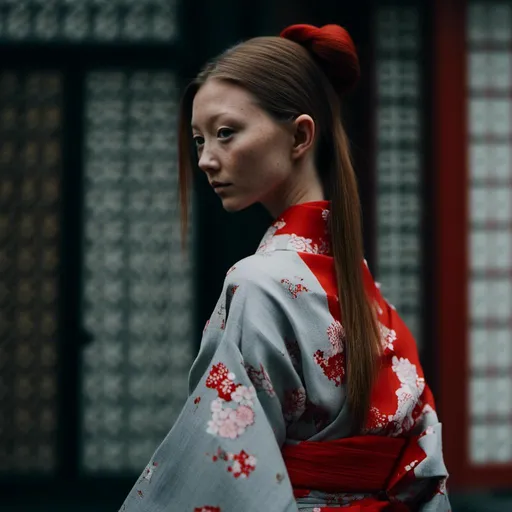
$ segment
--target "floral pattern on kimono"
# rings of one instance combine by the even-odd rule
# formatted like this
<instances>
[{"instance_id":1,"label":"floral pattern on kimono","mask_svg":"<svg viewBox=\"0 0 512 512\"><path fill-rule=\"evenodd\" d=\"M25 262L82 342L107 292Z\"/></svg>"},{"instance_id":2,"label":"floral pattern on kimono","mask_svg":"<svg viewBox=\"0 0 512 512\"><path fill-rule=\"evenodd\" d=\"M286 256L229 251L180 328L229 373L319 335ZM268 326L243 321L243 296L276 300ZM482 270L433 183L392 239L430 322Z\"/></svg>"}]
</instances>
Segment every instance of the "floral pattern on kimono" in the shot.
<instances>
[{"instance_id":1,"label":"floral pattern on kimono","mask_svg":"<svg viewBox=\"0 0 512 512\"><path fill-rule=\"evenodd\" d=\"M339 307L329 233L329 202L321 201L293 206L271 225L255 254L238 262L228 271L220 297L204 330L200 350L189 374L189 398L179 417L152 457L123 504L125 512L170 512L176 510L219 512L275 510L281 512L323 512L337 507L356 508L374 500L374 496L342 492L331 494L312 489L293 492L281 451L284 444L335 439L351 435L351 420L346 401L345 335ZM447 473L442 459L441 430L431 392L425 380L413 338L393 307L384 300L366 265L362 262L365 286L376 311L383 350L381 369L372 395L370 415L364 432L387 436L421 435L416 449L397 471L396 480L390 499L414 504L422 512L448 512L450 508L446 490Z\"/></svg>"}]
</instances>

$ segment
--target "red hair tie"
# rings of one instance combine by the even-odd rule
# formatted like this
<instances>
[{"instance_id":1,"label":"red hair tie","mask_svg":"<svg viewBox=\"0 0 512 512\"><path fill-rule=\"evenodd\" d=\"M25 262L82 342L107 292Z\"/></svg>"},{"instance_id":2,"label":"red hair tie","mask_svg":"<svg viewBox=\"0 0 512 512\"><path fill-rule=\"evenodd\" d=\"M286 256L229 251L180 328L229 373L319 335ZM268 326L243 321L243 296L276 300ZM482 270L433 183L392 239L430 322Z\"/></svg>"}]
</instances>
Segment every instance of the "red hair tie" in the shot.
<instances>
[{"instance_id":1,"label":"red hair tie","mask_svg":"<svg viewBox=\"0 0 512 512\"><path fill-rule=\"evenodd\" d=\"M281 32L280 36L300 44L310 51L315 57L338 93L348 92L355 86L360 76L360 70L358 56L352 39L349 34L343 27L332 24L326 25L320 28L305 24L296 24L286 28Z\"/></svg>"}]
</instances>

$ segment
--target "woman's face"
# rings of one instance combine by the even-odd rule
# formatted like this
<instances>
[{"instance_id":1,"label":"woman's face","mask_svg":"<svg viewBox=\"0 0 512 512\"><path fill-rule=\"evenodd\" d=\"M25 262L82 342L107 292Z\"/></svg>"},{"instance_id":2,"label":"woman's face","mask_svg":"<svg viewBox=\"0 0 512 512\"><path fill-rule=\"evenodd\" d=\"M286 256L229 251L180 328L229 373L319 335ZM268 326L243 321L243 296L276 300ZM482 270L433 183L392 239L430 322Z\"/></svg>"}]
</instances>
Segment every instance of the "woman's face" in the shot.
<instances>
[{"instance_id":1,"label":"woman's face","mask_svg":"<svg viewBox=\"0 0 512 512\"><path fill-rule=\"evenodd\" d=\"M199 168L204 171L210 183L220 198L225 209L232 212L242 210L257 202L262 204L273 214L279 214L280 204L292 177L294 134L290 126L275 121L257 105L255 98L243 88L225 81L210 79L199 89L194 98L192 112L192 130L197 151Z\"/></svg>"}]
</instances>

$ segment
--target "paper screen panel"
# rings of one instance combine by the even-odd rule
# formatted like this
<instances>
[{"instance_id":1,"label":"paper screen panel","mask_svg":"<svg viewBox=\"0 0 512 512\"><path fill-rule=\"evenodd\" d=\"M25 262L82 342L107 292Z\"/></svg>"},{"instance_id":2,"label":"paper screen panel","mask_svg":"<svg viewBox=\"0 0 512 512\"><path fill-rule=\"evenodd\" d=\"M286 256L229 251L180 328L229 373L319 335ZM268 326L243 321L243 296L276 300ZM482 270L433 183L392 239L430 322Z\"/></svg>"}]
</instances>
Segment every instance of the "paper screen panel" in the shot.
<instances>
[{"instance_id":1,"label":"paper screen panel","mask_svg":"<svg viewBox=\"0 0 512 512\"><path fill-rule=\"evenodd\" d=\"M34 72L0 71L0 472L9 474L26 473L52 474L57 462L57 442L56 438L58 397L57 382L59 303L59 289L61 221L60 216L62 161L62 82L60 74L51 72L39 73Z\"/></svg>"},{"instance_id":2,"label":"paper screen panel","mask_svg":"<svg viewBox=\"0 0 512 512\"><path fill-rule=\"evenodd\" d=\"M383 6L378 7L377 20L377 55L376 59L377 75L377 178L377 278L381 282L383 295L395 306L421 346L422 320L422 288L421 277L423 264L421 246L422 188L421 119L421 92L420 59L421 35L418 9L414 5L404 6Z\"/></svg>"},{"instance_id":3,"label":"paper screen panel","mask_svg":"<svg viewBox=\"0 0 512 512\"><path fill-rule=\"evenodd\" d=\"M469 226L468 247L470 267L468 288L469 298L469 352L470 376L469 411L470 421L469 452L471 462L476 465L512 462L512 208L512 5L495 2L470 2L467 16L468 55L469 191Z\"/></svg>"},{"instance_id":4,"label":"paper screen panel","mask_svg":"<svg viewBox=\"0 0 512 512\"><path fill-rule=\"evenodd\" d=\"M177 191L176 143L177 93L174 75L169 72L94 72L87 75L86 94L85 234L84 296L84 324L94 341L85 349L83 365L83 441L82 466L85 472L140 470L171 427L187 397L187 378L194 353L192 306L192 262L181 253L179 214Z\"/></svg>"},{"instance_id":5,"label":"paper screen panel","mask_svg":"<svg viewBox=\"0 0 512 512\"><path fill-rule=\"evenodd\" d=\"M76 43L85 42L162 42L173 41L177 35L177 0L18 0L14 1L0 0L0 41L28 41L35 42L56 41Z\"/></svg>"}]
</instances>

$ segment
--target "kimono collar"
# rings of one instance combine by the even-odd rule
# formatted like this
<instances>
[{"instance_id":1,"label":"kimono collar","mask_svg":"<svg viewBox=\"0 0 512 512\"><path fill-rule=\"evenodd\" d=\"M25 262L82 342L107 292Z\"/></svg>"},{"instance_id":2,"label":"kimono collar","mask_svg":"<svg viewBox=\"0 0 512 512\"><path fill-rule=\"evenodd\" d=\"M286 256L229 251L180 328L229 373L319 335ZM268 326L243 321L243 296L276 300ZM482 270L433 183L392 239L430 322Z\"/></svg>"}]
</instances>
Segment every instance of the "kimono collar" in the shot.
<instances>
[{"instance_id":1,"label":"kimono collar","mask_svg":"<svg viewBox=\"0 0 512 512\"><path fill-rule=\"evenodd\" d=\"M267 230L255 254L267 253L278 250L287 250L307 253L331 255L330 240L328 225L330 202L325 200L294 205L283 212Z\"/></svg>"}]
</instances>

